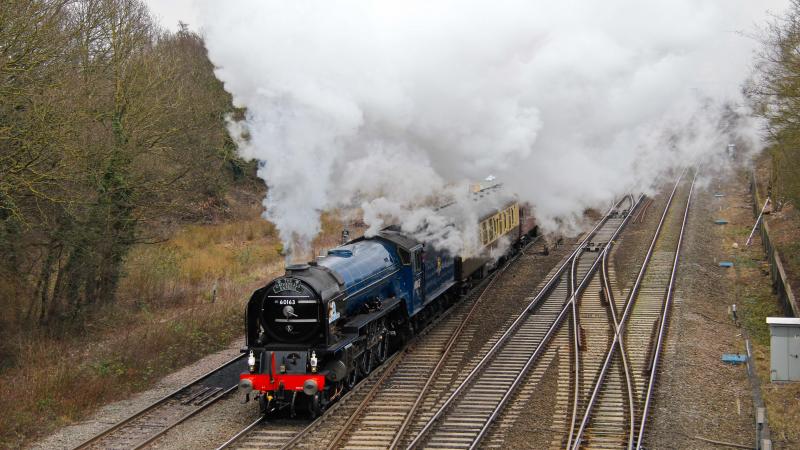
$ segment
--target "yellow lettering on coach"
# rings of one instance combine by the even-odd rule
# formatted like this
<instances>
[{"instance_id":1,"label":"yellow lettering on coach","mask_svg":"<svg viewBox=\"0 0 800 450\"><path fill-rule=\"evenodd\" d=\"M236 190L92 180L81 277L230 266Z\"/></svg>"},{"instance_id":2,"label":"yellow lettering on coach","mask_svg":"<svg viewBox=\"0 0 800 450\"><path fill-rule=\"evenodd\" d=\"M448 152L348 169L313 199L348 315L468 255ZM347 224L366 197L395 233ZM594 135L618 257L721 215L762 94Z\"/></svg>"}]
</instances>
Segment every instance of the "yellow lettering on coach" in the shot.
<instances>
[{"instance_id":1,"label":"yellow lettering on coach","mask_svg":"<svg viewBox=\"0 0 800 450\"><path fill-rule=\"evenodd\" d=\"M480 239L483 246L487 246L493 243L501 237L519 227L519 207L516 202L491 216L484 219L479 225L480 235Z\"/></svg>"}]
</instances>

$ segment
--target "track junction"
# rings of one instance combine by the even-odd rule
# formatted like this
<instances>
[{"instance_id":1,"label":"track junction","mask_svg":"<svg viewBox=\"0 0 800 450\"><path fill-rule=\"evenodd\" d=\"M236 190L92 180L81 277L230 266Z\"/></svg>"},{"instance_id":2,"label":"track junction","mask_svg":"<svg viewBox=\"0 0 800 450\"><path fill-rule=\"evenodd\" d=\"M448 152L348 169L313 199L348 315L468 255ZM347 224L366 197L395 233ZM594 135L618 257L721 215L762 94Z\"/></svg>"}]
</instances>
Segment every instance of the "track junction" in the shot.
<instances>
[{"instance_id":1,"label":"track junction","mask_svg":"<svg viewBox=\"0 0 800 450\"><path fill-rule=\"evenodd\" d=\"M658 369L667 329L681 245L695 180L685 171L674 185L635 282L624 298L617 298L612 285L615 276L608 261L611 250L628 224L643 220L652 204L652 198L627 196L608 210L592 229L577 241L537 287L518 299L494 286L511 268L526 261L511 260L440 317L422 333L314 421L274 420L261 417L218 448L293 448L474 448L502 444L504 430L495 424L513 422L520 413L510 407L523 390L527 396L536 395L536 385L547 365L560 358L569 358L569 383L560 383L552 427L558 437L550 445L554 448L641 448L646 443L648 418L658 380ZM230 393L235 388L235 372L244 366L239 357L87 441L77 448L143 448L153 443L163 434ZM513 301L502 327L487 331L478 312L505 296ZM537 252L541 242L533 242L521 254Z\"/></svg>"}]
</instances>

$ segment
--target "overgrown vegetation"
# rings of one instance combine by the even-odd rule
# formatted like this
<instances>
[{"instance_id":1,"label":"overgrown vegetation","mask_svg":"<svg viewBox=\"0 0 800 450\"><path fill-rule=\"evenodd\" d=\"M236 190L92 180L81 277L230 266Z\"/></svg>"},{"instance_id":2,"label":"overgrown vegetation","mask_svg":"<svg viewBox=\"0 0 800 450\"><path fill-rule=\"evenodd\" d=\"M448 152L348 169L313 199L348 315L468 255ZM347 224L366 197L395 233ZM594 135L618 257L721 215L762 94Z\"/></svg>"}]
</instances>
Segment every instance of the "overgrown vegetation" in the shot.
<instances>
[{"instance_id":1,"label":"overgrown vegetation","mask_svg":"<svg viewBox=\"0 0 800 450\"><path fill-rule=\"evenodd\" d=\"M770 193L778 208L787 202L797 207L800 202L800 134L800 85L800 0L791 0L791 4L784 16L776 18L767 25L761 38L763 45L756 63L756 73L751 83L746 86L746 91L753 103L756 113L766 118L768 135L771 144L769 151L771 158L771 168Z\"/></svg>"},{"instance_id":2,"label":"overgrown vegetation","mask_svg":"<svg viewBox=\"0 0 800 450\"><path fill-rule=\"evenodd\" d=\"M788 278L795 291L795 296L800 285L800 259L798 252L800 245L800 158L800 0L791 0L789 8L783 16L774 18L766 27L761 38L763 46L756 64L756 73L746 89L757 113L765 119L768 140L767 161L759 160L761 181L766 183L766 192L760 191L772 200L772 214L769 218L773 244L782 258Z\"/></svg>"},{"instance_id":3,"label":"overgrown vegetation","mask_svg":"<svg viewBox=\"0 0 800 450\"><path fill-rule=\"evenodd\" d=\"M97 406L145 388L155 379L208 353L225 347L242 334L242 314L244 302L257 284L281 270L281 258L274 249L277 241L269 223L258 219L258 209L253 207L251 219L222 224L184 227L172 238L162 243L135 245L127 258L116 302L94 311L78 330L63 325L61 334L40 327L8 336L6 365L0 374L0 409L10 412L0 416L0 446L15 446L22 441L79 418ZM240 263L242 254L261 252L262 258ZM24 389L19 388L24 379Z\"/></svg>"},{"instance_id":4,"label":"overgrown vegetation","mask_svg":"<svg viewBox=\"0 0 800 450\"><path fill-rule=\"evenodd\" d=\"M800 204L800 100L800 0L791 0L787 12L782 16L774 18L765 28L761 37L762 49L757 58L755 76L744 88L756 113L765 119L768 140L767 163L757 161L757 174L769 173L756 182L766 181L766 193L772 201L772 213L769 217L771 240L781 256L789 279L796 291L800 274L799 242L800 216L797 209ZM765 323L766 317L784 315L781 306L777 304L767 276L758 276L755 268L749 267L747 252L737 259L737 286L740 293L742 323L752 340L755 365L761 381L762 391L767 408L773 441L777 447L795 448L800 440L800 434L797 430L797 421L800 416L798 400L800 388L791 384L770 383L769 329ZM746 234L740 230L737 237L742 238Z\"/></svg>"},{"instance_id":5,"label":"overgrown vegetation","mask_svg":"<svg viewBox=\"0 0 800 450\"><path fill-rule=\"evenodd\" d=\"M772 434L773 444L778 448L796 448L798 440L796 422L800 414L800 403L796 402L798 388L792 385L770 383L770 331L766 321L767 317L782 316L784 312L782 306L774 294L769 275L769 268L761 247L757 245L744 248L733 249L730 244L744 242L750 234L750 227L742 224L753 219L751 215L732 203L725 209L720 211L720 216L733 219L732 223L721 229L724 237L721 248L735 266L727 271L736 295L730 300L737 305L739 323L750 338L754 365L761 384L761 391L768 410L768 419ZM748 174L740 173L742 181L748 179ZM738 352L745 352L743 344Z\"/></svg>"},{"instance_id":6,"label":"overgrown vegetation","mask_svg":"<svg viewBox=\"0 0 800 450\"><path fill-rule=\"evenodd\" d=\"M757 161L757 174L762 175L756 182L766 182L766 193L772 201L772 213L766 220L770 222L771 240L781 257L790 282L796 291L800 274L800 232L800 215L798 209L800 200L800 0L790 0L789 8L783 16L776 16L764 29L761 35L762 49L756 60L755 75L745 88L755 112L765 119L768 146L765 165L763 160ZM782 305L778 305L767 277L758 273L756 269L766 272L767 268L759 265L752 255L753 249L736 256L736 278L738 297L741 303L741 321L752 341L754 358L768 412L773 441L776 446L795 448L800 440L800 435L797 430L797 421L800 416L797 399L800 391L797 386L770 382L770 339L769 328L765 322L767 317L783 315ZM748 233L744 230L736 230L736 242L740 242Z\"/></svg>"},{"instance_id":7,"label":"overgrown vegetation","mask_svg":"<svg viewBox=\"0 0 800 450\"><path fill-rule=\"evenodd\" d=\"M83 319L85 310L115 301L125 259L134 243L161 239L157 225L166 217L182 220L198 212L202 203L217 203L234 177L241 174L242 165L225 130L224 116L235 112L229 96L214 75L201 38L185 29L173 34L158 30L141 0L11 0L0 11L0 233L2 287L5 319L18 323L44 326L55 321Z\"/></svg>"},{"instance_id":8,"label":"overgrown vegetation","mask_svg":"<svg viewBox=\"0 0 800 450\"><path fill-rule=\"evenodd\" d=\"M223 348L234 337L240 335L241 303L229 301L191 307L176 311L166 324L160 323L158 317L135 314L125 311L112 317L116 319L137 320L138 326L121 326L121 334L114 340L93 345L83 345L71 339L53 340L44 335L37 340L23 339L18 342L20 354L24 354L26 362L6 371L0 379L0 406L5 412L0 417L0 447L16 447L27 438L35 437L83 416L88 411L107 401L118 400L146 387L157 378L194 360L200 355Z\"/></svg>"},{"instance_id":9,"label":"overgrown vegetation","mask_svg":"<svg viewBox=\"0 0 800 450\"><path fill-rule=\"evenodd\" d=\"M213 72L202 38L184 27L175 33L163 31L153 22L143 0L8 0L0 9L0 308L0 443L0 447L16 446L58 425L80 418L96 406L144 388L159 376L226 345L241 334L243 304L255 286L281 269L280 245L270 224L260 218L263 183L254 179L255 165L239 160L225 127L226 117L241 117Z\"/></svg>"}]
</instances>

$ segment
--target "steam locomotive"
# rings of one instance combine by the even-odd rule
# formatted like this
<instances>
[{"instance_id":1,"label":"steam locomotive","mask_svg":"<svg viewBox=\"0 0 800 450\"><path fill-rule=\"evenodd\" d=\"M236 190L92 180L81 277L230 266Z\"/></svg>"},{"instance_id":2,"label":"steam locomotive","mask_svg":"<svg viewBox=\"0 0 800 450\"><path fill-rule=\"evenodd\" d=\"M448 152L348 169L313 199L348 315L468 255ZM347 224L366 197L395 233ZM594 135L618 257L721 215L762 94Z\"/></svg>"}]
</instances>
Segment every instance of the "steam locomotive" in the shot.
<instances>
[{"instance_id":1,"label":"steam locomotive","mask_svg":"<svg viewBox=\"0 0 800 450\"><path fill-rule=\"evenodd\" d=\"M292 416L305 409L314 417L373 370L431 320L458 300L474 283L487 275L498 261L519 249L526 240L536 235L537 228L529 207L503 194L501 184L473 191L473 201L480 212L479 231L482 250L477 257L462 257L437 248L429 243L420 242L390 226L370 238L362 237L330 250L316 261L286 266L286 273L253 293L246 307L246 351L249 371L240 375L239 388L249 402L251 393L258 400L262 413L285 411ZM459 221L455 204L441 208L440 213ZM493 249L502 255L488 256Z\"/></svg>"}]
</instances>

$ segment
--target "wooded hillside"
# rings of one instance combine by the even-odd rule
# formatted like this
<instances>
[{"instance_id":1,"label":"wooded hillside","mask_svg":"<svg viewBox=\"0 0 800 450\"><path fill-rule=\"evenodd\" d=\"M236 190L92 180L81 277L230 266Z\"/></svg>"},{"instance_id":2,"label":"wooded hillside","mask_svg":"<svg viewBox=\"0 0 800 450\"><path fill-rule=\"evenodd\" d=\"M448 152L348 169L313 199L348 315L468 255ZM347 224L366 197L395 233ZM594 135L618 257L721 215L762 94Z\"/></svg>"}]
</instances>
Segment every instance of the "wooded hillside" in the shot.
<instances>
[{"instance_id":1,"label":"wooded hillside","mask_svg":"<svg viewBox=\"0 0 800 450\"><path fill-rule=\"evenodd\" d=\"M235 113L229 96L214 75L201 38L185 28L176 33L164 32L153 21L141 0L9 0L0 9L0 278L3 318L17 323L40 324L79 317L88 307L114 301L125 256L134 243L161 239L157 225L166 221L191 218L202 202L216 202L232 180L242 175L243 163L235 157L235 149L225 130L225 115Z\"/></svg>"}]
</instances>

